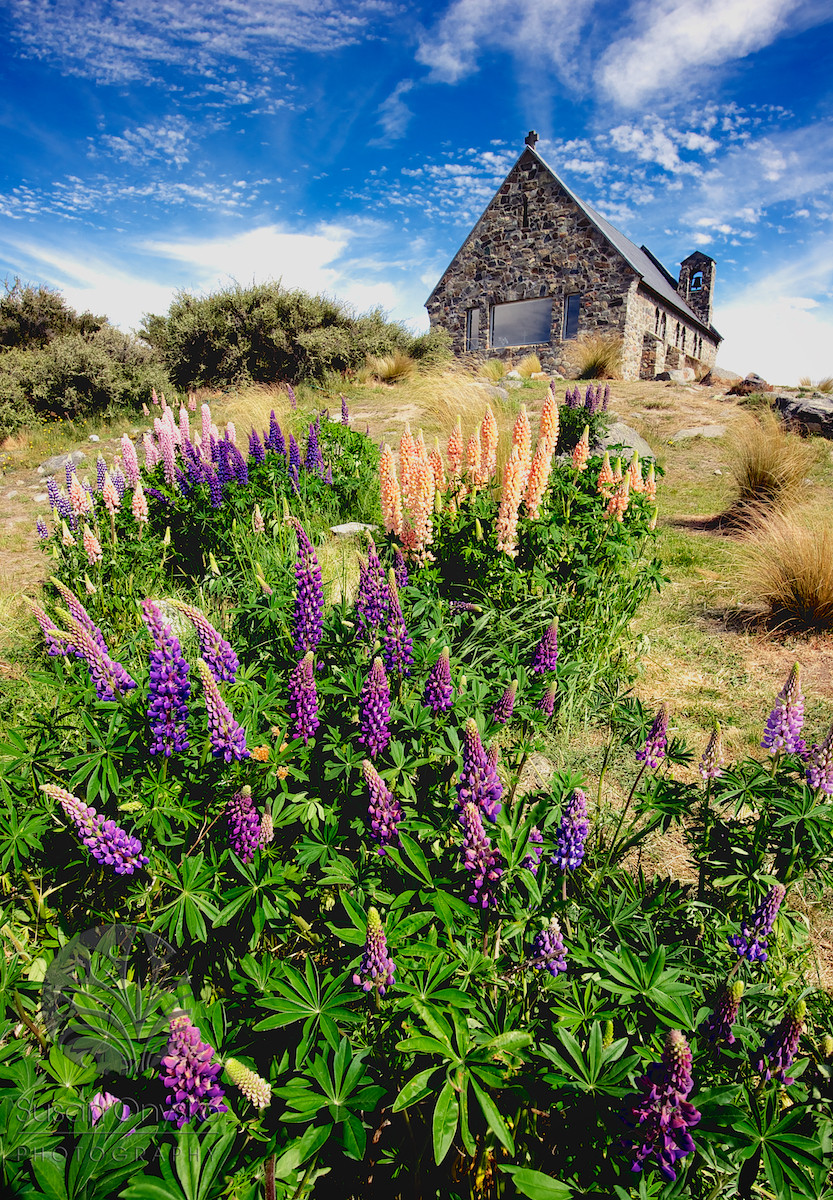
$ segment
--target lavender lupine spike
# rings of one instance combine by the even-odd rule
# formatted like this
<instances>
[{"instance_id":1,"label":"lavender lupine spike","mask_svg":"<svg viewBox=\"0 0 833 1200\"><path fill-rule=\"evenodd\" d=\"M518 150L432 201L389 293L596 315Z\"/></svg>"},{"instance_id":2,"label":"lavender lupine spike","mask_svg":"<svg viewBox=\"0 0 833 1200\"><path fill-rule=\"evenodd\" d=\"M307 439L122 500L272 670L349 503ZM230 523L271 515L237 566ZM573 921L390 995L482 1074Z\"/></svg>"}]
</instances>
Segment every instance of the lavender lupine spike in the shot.
<instances>
[{"instance_id":1,"label":"lavender lupine spike","mask_svg":"<svg viewBox=\"0 0 833 1200\"><path fill-rule=\"evenodd\" d=\"M398 826L403 817L402 805L393 795L370 760L365 759L362 765L362 772L368 788L369 802L368 813L369 813L372 839L378 843L378 854L382 856L386 855L388 846L401 844L398 832Z\"/></svg>"},{"instance_id":2,"label":"lavender lupine spike","mask_svg":"<svg viewBox=\"0 0 833 1200\"><path fill-rule=\"evenodd\" d=\"M61 580L53 576L50 580L61 596L71 615L89 634L104 654L110 654L101 630L95 624L85 608L74 594Z\"/></svg>"},{"instance_id":3,"label":"lavender lupine spike","mask_svg":"<svg viewBox=\"0 0 833 1200\"><path fill-rule=\"evenodd\" d=\"M391 569L388 575L388 610L387 623L381 639L385 665L389 671L397 672L405 676L410 675L410 668L414 661L413 654L413 642L405 624L398 594L395 572Z\"/></svg>"},{"instance_id":4,"label":"lavender lupine spike","mask_svg":"<svg viewBox=\"0 0 833 1200\"><path fill-rule=\"evenodd\" d=\"M265 458L265 451L258 434L256 430L252 429L249 435L249 453L251 457L256 464L260 464L264 462Z\"/></svg>"},{"instance_id":5,"label":"lavender lupine spike","mask_svg":"<svg viewBox=\"0 0 833 1200\"><path fill-rule=\"evenodd\" d=\"M65 478L67 491L69 491L73 477L76 473L77 468L75 463L71 461L67 461L65 464Z\"/></svg>"},{"instance_id":6,"label":"lavender lupine spike","mask_svg":"<svg viewBox=\"0 0 833 1200\"><path fill-rule=\"evenodd\" d=\"M546 691L542 697L538 702L537 707L540 711L544 712L548 717L552 717L553 714L557 689L557 680L553 679L549 684Z\"/></svg>"},{"instance_id":7,"label":"lavender lupine spike","mask_svg":"<svg viewBox=\"0 0 833 1200\"><path fill-rule=\"evenodd\" d=\"M518 680L513 680L507 687L492 711L492 718L496 723L504 724L508 722L512 716L516 699L518 684Z\"/></svg>"},{"instance_id":8,"label":"lavender lupine spike","mask_svg":"<svg viewBox=\"0 0 833 1200\"><path fill-rule=\"evenodd\" d=\"M47 493L50 505L53 511L59 508L60 490L54 476L50 475L46 480Z\"/></svg>"},{"instance_id":9,"label":"lavender lupine spike","mask_svg":"<svg viewBox=\"0 0 833 1200\"><path fill-rule=\"evenodd\" d=\"M699 764L699 772L704 781L722 777L725 759L723 749L720 724L716 720Z\"/></svg>"},{"instance_id":10,"label":"lavender lupine spike","mask_svg":"<svg viewBox=\"0 0 833 1200\"><path fill-rule=\"evenodd\" d=\"M163 754L168 758L174 753L181 753L189 748L187 729L188 704L191 688L188 678L189 667L182 655L180 643L152 600L144 599L140 605L142 618L153 640L149 661L149 697L148 716L150 721L152 738L149 754Z\"/></svg>"},{"instance_id":11,"label":"lavender lupine spike","mask_svg":"<svg viewBox=\"0 0 833 1200\"><path fill-rule=\"evenodd\" d=\"M566 956L561 929L558 919L553 915L545 927L536 933L533 943L531 965L538 970L545 970L554 977L567 970Z\"/></svg>"},{"instance_id":12,"label":"lavender lupine spike","mask_svg":"<svg viewBox=\"0 0 833 1200\"><path fill-rule=\"evenodd\" d=\"M324 469L323 456L322 458L318 437L318 432L315 424L310 424L309 429L304 466L307 471L323 475Z\"/></svg>"},{"instance_id":13,"label":"lavender lupine spike","mask_svg":"<svg viewBox=\"0 0 833 1200\"><path fill-rule=\"evenodd\" d=\"M700 1032L713 1044L724 1042L731 1045L736 1041L733 1028L738 1016L745 983L739 979L723 985L716 999L714 1009L710 1016L700 1024Z\"/></svg>"},{"instance_id":14,"label":"lavender lupine spike","mask_svg":"<svg viewBox=\"0 0 833 1200\"><path fill-rule=\"evenodd\" d=\"M809 754L806 775L808 785L814 790L820 790L828 796L833 795L833 725L820 745L814 744Z\"/></svg>"},{"instance_id":15,"label":"lavender lupine spike","mask_svg":"<svg viewBox=\"0 0 833 1200\"><path fill-rule=\"evenodd\" d=\"M272 410L270 416L269 448L278 455L284 456L286 452L286 447L284 437L280 426L276 418L274 410Z\"/></svg>"},{"instance_id":16,"label":"lavender lupine spike","mask_svg":"<svg viewBox=\"0 0 833 1200\"><path fill-rule=\"evenodd\" d=\"M230 645L199 610L190 605L178 600L169 600L170 604L185 616L195 629L200 647L200 655L206 662L215 678L219 681L234 683L239 664L236 654Z\"/></svg>"},{"instance_id":17,"label":"lavender lupine spike","mask_svg":"<svg viewBox=\"0 0 833 1200\"><path fill-rule=\"evenodd\" d=\"M558 657L558 645L557 641L558 621L556 617L547 628L536 648L531 663L531 671L538 674L556 670Z\"/></svg>"},{"instance_id":18,"label":"lavender lupine spike","mask_svg":"<svg viewBox=\"0 0 833 1200\"><path fill-rule=\"evenodd\" d=\"M321 639L323 628L324 599L320 568L316 554L299 520L290 516L289 523L295 531L297 539L297 554L295 567L296 591L293 626L294 634L294 652L298 657L308 651L315 651Z\"/></svg>"},{"instance_id":19,"label":"lavender lupine spike","mask_svg":"<svg viewBox=\"0 0 833 1200\"><path fill-rule=\"evenodd\" d=\"M450 668L449 648L445 646L430 671L423 694L423 705L430 708L435 717L452 708L454 691L451 679Z\"/></svg>"},{"instance_id":20,"label":"lavender lupine spike","mask_svg":"<svg viewBox=\"0 0 833 1200\"><path fill-rule=\"evenodd\" d=\"M287 390L290 400L291 406L293 410L297 410L297 399L294 390L291 385L287 384Z\"/></svg>"},{"instance_id":21,"label":"lavender lupine spike","mask_svg":"<svg viewBox=\"0 0 833 1200\"><path fill-rule=\"evenodd\" d=\"M503 872L500 865L501 859L498 851L492 849L490 840L484 830L480 809L474 803L468 802L463 807L458 820L466 833L462 847L463 855L463 865L466 870L472 872L474 876L472 893L467 897L469 903L485 909L497 907L496 891Z\"/></svg>"},{"instance_id":22,"label":"lavender lupine spike","mask_svg":"<svg viewBox=\"0 0 833 1200\"><path fill-rule=\"evenodd\" d=\"M61 632L42 607L27 598L27 602L44 635L48 655L52 657L62 656L72 651L72 647L69 637Z\"/></svg>"},{"instance_id":23,"label":"lavender lupine spike","mask_svg":"<svg viewBox=\"0 0 833 1200\"><path fill-rule=\"evenodd\" d=\"M476 721L470 717L466 723L463 742L463 765L457 786L457 809L462 811L468 803L473 803L489 821L495 822L501 810L502 784L491 756L484 749Z\"/></svg>"},{"instance_id":24,"label":"lavender lupine spike","mask_svg":"<svg viewBox=\"0 0 833 1200\"><path fill-rule=\"evenodd\" d=\"M217 472L206 465L202 476L208 480L211 505L212 509L219 510L223 504L223 485Z\"/></svg>"},{"instance_id":25,"label":"lavender lupine spike","mask_svg":"<svg viewBox=\"0 0 833 1200\"><path fill-rule=\"evenodd\" d=\"M170 1090L166 1098L167 1108L163 1115L179 1128L190 1122L199 1122L214 1114L229 1111L223 1100L225 1093L216 1081L222 1069L221 1064L212 1062L215 1052L213 1047L201 1041L199 1031L185 1013L171 1018L167 1051L161 1060L160 1078L163 1085Z\"/></svg>"},{"instance_id":26,"label":"lavender lupine spike","mask_svg":"<svg viewBox=\"0 0 833 1200\"><path fill-rule=\"evenodd\" d=\"M661 1061L652 1063L637 1083L639 1094L631 1098L624 1120L634 1131L630 1139L635 1156L632 1171L641 1171L650 1157L655 1160L663 1177L672 1183L677 1177L676 1164L695 1151L695 1146L689 1131L701 1120L701 1113L686 1099L694 1086L691 1073L692 1055L685 1037L680 1030L672 1030L667 1034Z\"/></svg>"},{"instance_id":27,"label":"lavender lupine spike","mask_svg":"<svg viewBox=\"0 0 833 1200\"><path fill-rule=\"evenodd\" d=\"M246 746L245 733L243 729L236 721L221 696L215 678L206 662L200 657L197 666L202 683L208 716L208 730L213 757L222 757L227 764L233 760L240 761L251 756Z\"/></svg>"},{"instance_id":28,"label":"lavender lupine spike","mask_svg":"<svg viewBox=\"0 0 833 1200\"><path fill-rule=\"evenodd\" d=\"M610 394L610 388L609 384L605 384L602 405L602 411L607 411L609 402Z\"/></svg>"},{"instance_id":29,"label":"lavender lupine spike","mask_svg":"<svg viewBox=\"0 0 833 1200\"><path fill-rule=\"evenodd\" d=\"M773 1078L785 1086L792 1084L795 1080L787 1076L786 1072L793 1062L798 1049L806 1014L806 1004L802 999L788 1008L778 1026L765 1039L757 1054L753 1053L750 1057L753 1069L768 1081Z\"/></svg>"},{"instance_id":30,"label":"lavender lupine spike","mask_svg":"<svg viewBox=\"0 0 833 1200\"><path fill-rule=\"evenodd\" d=\"M803 753L806 747L800 736L804 715L804 698L801 690L800 677L800 663L795 663L790 672L785 683L767 720L761 743L762 747L768 749L774 754L781 752L790 753Z\"/></svg>"},{"instance_id":31,"label":"lavender lupine spike","mask_svg":"<svg viewBox=\"0 0 833 1200\"><path fill-rule=\"evenodd\" d=\"M230 460L231 445L226 441L220 441L217 445L217 475L221 485L225 485L233 481L234 477L234 470Z\"/></svg>"},{"instance_id":32,"label":"lavender lupine spike","mask_svg":"<svg viewBox=\"0 0 833 1200\"><path fill-rule=\"evenodd\" d=\"M667 744L667 731L669 715L667 707L663 704L660 708L651 726L643 747L636 752L637 761L646 762L651 769L656 768L665 756Z\"/></svg>"},{"instance_id":33,"label":"lavender lupine spike","mask_svg":"<svg viewBox=\"0 0 833 1200\"><path fill-rule=\"evenodd\" d=\"M578 788L573 790L564 808L558 832L556 852L551 861L561 872L574 871L580 867L584 859L586 842L589 830L585 792Z\"/></svg>"},{"instance_id":34,"label":"lavender lupine spike","mask_svg":"<svg viewBox=\"0 0 833 1200\"><path fill-rule=\"evenodd\" d=\"M767 961L768 939L786 892L785 888L779 884L775 884L755 911L750 921L744 920L741 925L741 933L729 936L727 943L737 951L739 959L745 959L750 962L758 961L763 962Z\"/></svg>"},{"instance_id":35,"label":"lavender lupine spike","mask_svg":"<svg viewBox=\"0 0 833 1200\"><path fill-rule=\"evenodd\" d=\"M341 402L341 422L343 426L349 426L349 411L346 397L342 394L340 398Z\"/></svg>"},{"instance_id":36,"label":"lavender lupine spike","mask_svg":"<svg viewBox=\"0 0 833 1200\"><path fill-rule=\"evenodd\" d=\"M94 1126L106 1111L121 1104L122 1110L120 1116L122 1122L128 1120L131 1114L129 1106L125 1104L116 1096L108 1092L97 1092L89 1102L89 1107L91 1122Z\"/></svg>"},{"instance_id":37,"label":"lavender lupine spike","mask_svg":"<svg viewBox=\"0 0 833 1200\"><path fill-rule=\"evenodd\" d=\"M96 461L96 491L101 493L103 489L105 476L107 472L106 460L99 454Z\"/></svg>"},{"instance_id":38,"label":"lavender lupine spike","mask_svg":"<svg viewBox=\"0 0 833 1200\"><path fill-rule=\"evenodd\" d=\"M389 719L390 705L390 686L381 658L376 656L362 690L359 705L359 710L361 730L358 741L366 747L372 759L386 749L390 741Z\"/></svg>"},{"instance_id":39,"label":"lavender lupine spike","mask_svg":"<svg viewBox=\"0 0 833 1200\"><path fill-rule=\"evenodd\" d=\"M301 467L301 457L300 450L293 434L291 432L289 436L288 459L289 470L294 473L297 480Z\"/></svg>"},{"instance_id":40,"label":"lavender lupine spike","mask_svg":"<svg viewBox=\"0 0 833 1200\"><path fill-rule=\"evenodd\" d=\"M271 1085L259 1075L245 1066L234 1058L227 1058L225 1062L225 1070L234 1085L256 1109L265 1109L271 1102L272 1092Z\"/></svg>"},{"instance_id":41,"label":"lavender lupine spike","mask_svg":"<svg viewBox=\"0 0 833 1200\"><path fill-rule=\"evenodd\" d=\"M92 635L70 614L66 613L69 629L69 639L72 651L86 662L98 699L105 701L115 701L118 695L123 695L137 686L124 667L105 653L93 639Z\"/></svg>"},{"instance_id":42,"label":"lavender lupine spike","mask_svg":"<svg viewBox=\"0 0 833 1200\"><path fill-rule=\"evenodd\" d=\"M409 585L409 578L406 561L400 546L395 546L395 564L394 571L396 583L399 588L403 588Z\"/></svg>"},{"instance_id":43,"label":"lavender lupine spike","mask_svg":"<svg viewBox=\"0 0 833 1200\"><path fill-rule=\"evenodd\" d=\"M247 486L249 482L248 469L245 458L237 446L232 443L229 453L229 460L233 471L234 477L240 486Z\"/></svg>"},{"instance_id":44,"label":"lavender lupine spike","mask_svg":"<svg viewBox=\"0 0 833 1200\"><path fill-rule=\"evenodd\" d=\"M58 800L65 813L75 826L78 837L96 861L103 866L111 867L116 875L131 875L146 865L150 859L142 853L142 845L138 838L128 834L112 821L106 819L93 808L71 793L56 785L42 784L40 790L53 799Z\"/></svg>"},{"instance_id":45,"label":"lavender lupine spike","mask_svg":"<svg viewBox=\"0 0 833 1200\"><path fill-rule=\"evenodd\" d=\"M313 668L314 656L312 651L308 651L299 661L291 674L288 685L288 694L289 698L288 711L293 721L293 737L302 738L306 745L320 724L318 713L318 701Z\"/></svg>"},{"instance_id":46,"label":"lavender lupine spike","mask_svg":"<svg viewBox=\"0 0 833 1200\"><path fill-rule=\"evenodd\" d=\"M394 985L395 964L388 952L384 929L376 907L370 907L368 911L366 940L362 962L359 971L353 975L353 983L366 992L376 990L380 996L384 996L387 989Z\"/></svg>"},{"instance_id":47,"label":"lavender lupine spike","mask_svg":"<svg viewBox=\"0 0 833 1200\"><path fill-rule=\"evenodd\" d=\"M521 866L529 870L534 875L536 875L542 858L543 850L542 846L543 840L543 836L541 832L537 827L533 826L530 832L527 844L527 848L528 852L522 861Z\"/></svg>"},{"instance_id":48,"label":"lavender lupine spike","mask_svg":"<svg viewBox=\"0 0 833 1200\"><path fill-rule=\"evenodd\" d=\"M369 541L367 561L360 564L359 586L356 602L356 624L359 635L374 638L379 627L387 619L388 603L388 594L387 581L372 537Z\"/></svg>"},{"instance_id":49,"label":"lavender lupine spike","mask_svg":"<svg viewBox=\"0 0 833 1200\"><path fill-rule=\"evenodd\" d=\"M36 520L36 531L39 539L44 540L49 539L49 531L46 524L42 518L38 517Z\"/></svg>"},{"instance_id":50,"label":"lavender lupine spike","mask_svg":"<svg viewBox=\"0 0 833 1200\"><path fill-rule=\"evenodd\" d=\"M238 792L234 793L226 805L225 814L229 829L229 842L232 850L244 864L252 860L255 852L262 843L261 819L253 803L251 787L245 786Z\"/></svg>"}]
</instances>

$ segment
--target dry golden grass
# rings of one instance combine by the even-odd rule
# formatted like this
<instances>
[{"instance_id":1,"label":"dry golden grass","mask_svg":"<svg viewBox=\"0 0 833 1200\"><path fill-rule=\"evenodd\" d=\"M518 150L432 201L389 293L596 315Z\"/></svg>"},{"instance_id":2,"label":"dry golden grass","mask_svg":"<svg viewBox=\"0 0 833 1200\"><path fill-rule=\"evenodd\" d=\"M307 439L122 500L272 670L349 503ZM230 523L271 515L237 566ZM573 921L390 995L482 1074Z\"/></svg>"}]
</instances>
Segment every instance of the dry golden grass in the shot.
<instances>
[{"instance_id":1,"label":"dry golden grass","mask_svg":"<svg viewBox=\"0 0 833 1200\"><path fill-rule=\"evenodd\" d=\"M516 369L521 377L525 379L530 378L533 374L542 372L542 368L540 360L536 354L531 353L523 356L517 364Z\"/></svg>"},{"instance_id":2,"label":"dry golden grass","mask_svg":"<svg viewBox=\"0 0 833 1200\"><path fill-rule=\"evenodd\" d=\"M588 332L580 335L569 347L567 354L570 373L576 379L615 379L621 375L622 350L623 346L622 338L615 334L600 334Z\"/></svg>"},{"instance_id":3,"label":"dry golden grass","mask_svg":"<svg viewBox=\"0 0 833 1200\"><path fill-rule=\"evenodd\" d=\"M214 422L222 427L232 420L241 439L253 428L268 429L271 411L274 410L281 427L294 430L298 422L296 413L292 409L289 395L285 386L256 383L230 394L203 392L198 395L198 404L208 403L211 408ZM199 406L195 417L199 422Z\"/></svg>"},{"instance_id":4,"label":"dry golden grass","mask_svg":"<svg viewBox=\"0 0 833 1200\"><path fill-rule=\"evenodd\" d=\"M777 505L784 508L800 499L804 481L819 460L818 442L786 432L779 418L769 410L762 410L759 415L743 417L734 424L730 440L731 453L729 467L738 490L738 494L731 511L738 523L750 525Z\"/></svg>"},{"instance_id":5,"label":"dry golden grass","mask_svg":"<svg viewBox=\"0 0 833 1200\"><path fill-rule=\"evenodd\" d=\"M520 407L512 394L506 401L492 392L484 383L465 370L446 369L417 376L402 387L402 402L419 410L426 428L436 429L448 436L460 414L464 437L468 437L482 421L487 405L491 405L500 429L510 428Z\"/></svg>"},{"instance_id":6,"label":"dry golden grass","mask_svg":"<svg viewBox=\"0 0 833 1200\"><path fill-rule=\"evenodd\" d=\"M380 357L368 357L365 366L358 374L358 382L367 382L374 379L384 383L397 383L414 378L418 369L416 360L406 353L401 351L394 351L392 354Z\"/></svg>"},{"instance_id":7,"label":"dry golden grass","mask_svg":"<svg viewBox=\"0 0 833 1200\"><path fill-rule=\"evenodd\" d=\"M799 387L806 389L810 389L827 394L833 393L833 376L824 377L814 384L812 378L808 376L802 376L799 380Z\"/></svg>"},{"instance_id":8,"label":"dry golden grass","mask_svg":"<svg viewBox=\"0 0 833 1200\"><path fill-rule=\"evenodd\" d=\"M766 605L779 625L821 629L833 629L833 523L827 514L817 509L793 510L777 510L757 527L741 551L743 558L742 576L750 597Z\"/></svg>"},{"instance_id":9,"label":"dry golden grass","mask_svg":"<svg viewBox=\"0 0 833 1200\"><path fill-rule=\"evenodd\" d=\"M512 367L511 362L496 358L491 358L484 361L478 368L478 374L483 378L494 383L499 383L503 379L505 375Z\"/></svg>"}]
</instances>

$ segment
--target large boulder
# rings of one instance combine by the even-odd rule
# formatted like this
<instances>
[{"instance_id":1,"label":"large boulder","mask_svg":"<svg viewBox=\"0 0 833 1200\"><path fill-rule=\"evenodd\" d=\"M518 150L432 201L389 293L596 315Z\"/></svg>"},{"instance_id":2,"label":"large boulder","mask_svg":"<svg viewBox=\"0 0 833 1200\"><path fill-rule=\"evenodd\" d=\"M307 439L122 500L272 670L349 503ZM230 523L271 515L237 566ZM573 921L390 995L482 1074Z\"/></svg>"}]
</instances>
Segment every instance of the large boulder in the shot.
<instances>
[{"instance_id":1,"label":"large boulder","mask_svg":"<svg viewBox=\"0 0 833 1200\"><path fill-rule=\"evenodd\" d=\"M660 381L667 381L679 383L689 383L694 382L696 376L693 368L687 367L676 369L665 370L655 375L655 380Z\"/></svg>"},{"instance_id":2,"label":"large boulder","mask_svg":"<svg viewBox=\"0 0 833 1200\"><path fill-rule=\"evenodd\" d=\"M742 380L733 384L727 391L727 395L746 396L759 393L769 392L773 390L771 385L761 377L754 373L750 373Z\"/></svg>"},{"instance_id":3,"label":"large boulder","mask_svg":"<svg viewBox=\"0 0 833 1200\"><path fill-rule=\"evenodd\" d=\"M708 373L700 382L705 386L713 386L726 383L731 384L742 381L743 377L738 373L715 366L713 366Z\"/></svg>"},{"instance_id":4,"label":"large boulder","mask_svg":"<svg viewBox=\"0 0 833 1200\"><path fill-rule=\"evenodd\" d=\"M601 434L592 447L592 454L603 454L607 448L621 445L626 452L636 450L640 458L654 458L654 452L646 440L634 430L622 422L612 422L609 427L607 433Z\"/></svg>"},{"instance_id":5,"label":"large boulder","mask_svg":"<svg viewBox=\"0 0 833 1200\"><path fill-rule=\"evenodd\" d=\"M60 454L52 457L44 461L37 469L39 474L44 475L52 475L64 469L67 464L78 466L86 460L86 455L82 450L77 450L72 452Z\"/></svg>"},{"instance_id":6,"label":"large boulder","mask_svg":"<svg viewBox=\"0 0 833 1200\"><path fill-rule=\"evenodd\" d=\"M798 396L790 394L779 394L774 399L774 406L788 426L804 434L816 434L833 441L833 396L827 396L819 393L809 396Z\"/></svg>"}]
</instances>

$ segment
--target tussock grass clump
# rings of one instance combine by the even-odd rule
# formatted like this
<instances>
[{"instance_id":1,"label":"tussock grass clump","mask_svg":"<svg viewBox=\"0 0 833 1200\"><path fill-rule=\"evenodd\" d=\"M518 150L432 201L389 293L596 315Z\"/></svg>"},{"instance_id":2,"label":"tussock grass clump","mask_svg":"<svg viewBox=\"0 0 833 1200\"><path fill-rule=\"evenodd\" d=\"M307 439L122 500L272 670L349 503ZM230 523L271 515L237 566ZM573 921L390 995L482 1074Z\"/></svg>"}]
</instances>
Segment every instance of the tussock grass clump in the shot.
<instances>
[{"instance_id":1,"label":"tussock grass clump","mask_svg":"<svg viewBox=\"0 0 833 1200\"><path fill-rule=\"evenodd\" d=\"M833 393L833 376L828 376L821 379L815 384L810 376L802 376L799 380L799 387L803 389L811 389L826 394Z\"/></svg>"},{"instance_id":2,"label":"tussock grass clump","mask_svg":"<svg viewBox=\"0 0 833 1200\"><path fill-rule=\"evenodd\" d=\"M785 431L780 419L771 412L763 411L757 417L749 416L735 424L731 442L730 469L739 492L731 510L738 524L751 524L778 505L785 509L800 500L803 482L817 463L819 452L816 443Z\"/></svg>"},{"instance_id":3,"label":"tussock grass clump","mask_svg":"<svg viewBox=\"0 0 833 1200\"><path fill-rule=\"evenodd\" d=\"M359 382L366 382L373 378L383 383L398 383L414 377L417 372L417 363L412 356L402 351L397 350L388 355L378 357L368 356L364 370L359 371Z\"/></svg>"},{"instance_id":4,"label":"tussock grass clump","mask_svg":"<svg viewBox=\"0 0 833 1200\"><path fill-rule=\"evenodd\" d=\"M497 358L490 358L481 364L478 370L478 374L482 377L494 383L498 383L503 379L505 375L512 367L511 362L502 360Z\"/></svg>"},{"instance_id":5,"label":"tussock grass clump","mask_svg":"<svg viewBox=\"0 0 833 1200\"><path fill-rule=\"evenodd\" d=\"M749 594L767 607L778 624L809 629L833 629L833 522L818 510L789 511L777 510L756 529L744 548L742 575Z\"/></svg>"},{"instance_id":6,"label":"tussock grass clump","mask_svg":"<svg viewBox=\"0 0 833 1200\"><path fill-rule=\"evenodd\" d=\"M576 379L591 379L616 378L620 377L623 344L620 336L615 334L584 333L579 336L568 352L569 367Z\"/></svg>"},{"instance_id":7,"label":"tussock grass clump","mask_svg":"<svg viewBox=\"0 0 833 1200\"><path fill-rule=\"evenodd\" d=\"M537 354L531 353L522 357L518 363L516 369L522 378L529 379L533 374L542 372L542 366Z\"/></svg>"}]
</instances>

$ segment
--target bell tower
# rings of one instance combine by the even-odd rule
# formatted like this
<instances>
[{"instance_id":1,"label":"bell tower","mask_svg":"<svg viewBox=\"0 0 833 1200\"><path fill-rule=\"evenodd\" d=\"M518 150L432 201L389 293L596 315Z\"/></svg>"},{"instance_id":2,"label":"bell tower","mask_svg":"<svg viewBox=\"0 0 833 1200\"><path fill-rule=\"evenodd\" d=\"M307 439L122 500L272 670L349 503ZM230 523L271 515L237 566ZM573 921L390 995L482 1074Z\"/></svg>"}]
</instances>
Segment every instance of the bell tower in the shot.
<instances>
[{"instance_id":1,"label":"bell tower","mask_svg":"<svg viewBox=\"0 0 833 1200\"><path fill-rule=\"evenodd\" d=\"M681 262L677 291L706 325L712 325L713 293L716 267L713 259L697 250Z\"/></svg>"}]
</instances>

